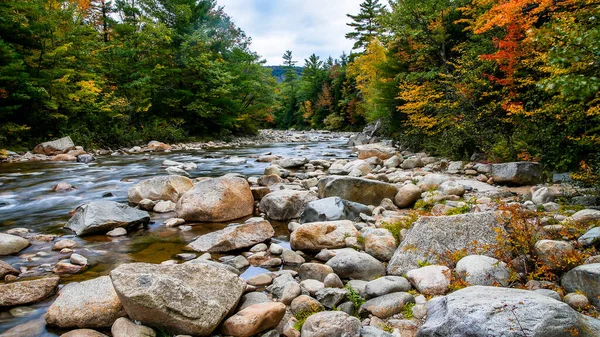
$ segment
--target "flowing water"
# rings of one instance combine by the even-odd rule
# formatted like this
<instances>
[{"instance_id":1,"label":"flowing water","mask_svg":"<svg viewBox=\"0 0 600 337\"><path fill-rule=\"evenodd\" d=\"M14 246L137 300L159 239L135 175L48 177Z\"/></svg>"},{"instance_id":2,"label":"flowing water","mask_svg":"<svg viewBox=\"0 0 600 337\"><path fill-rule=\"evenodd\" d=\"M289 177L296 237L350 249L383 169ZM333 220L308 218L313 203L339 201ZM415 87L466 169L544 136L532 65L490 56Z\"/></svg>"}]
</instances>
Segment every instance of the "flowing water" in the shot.
<instances>
[{"instance_id":1,"label":"flowing water","mask_svg":"<svg viewBox=\"0 0 600 337\"><path fill-rule=\"evenodd\" d=\"M54 162L0 164L0 233L13 228L26 228L37 234L53 234L74 240L78 245L74 250L89 259L89 265L86 270L74 275L61 275L61 286L70 282L82 281L107 274L118 265L127 262L141 262L158 263L175 258L176 254L185 252L183 247L197 236L223 228L229 224L194 224L191 231L182 231L176 228L167 228L161 223L175 214L152 214L152 222L147 228L131 233L127 237L112 238L102 235L79 238L69 231L62 228L70 217L69 213L79 205L96 200L110 200L127 203L127 189L138 181L167 173L161 165L164 160L196 163L198 168L189 172L192 178L221 176L228 173L238 173L248 176L259 176L269 164L256 162L255 157L268 153L284 156L300 156L312 159L322 159L326 154L330 158L348 158L351 152L346 145L347 139L315 133L309 135L310 141L303 143L285 143L246 147L227 148L116 156L99 156L96 161L89 164ZM24 317L16 317L6 308L0 310L0 334L18 325L21 331L9 336L56 336L61 334L44 326L43 315L54 299L50 298L42 302L26 306L31 313ZM15 256L5 256L1 259L16 268L25 268L33 276L49 272L57 261L69 257L52 250L52 243L32 241L32 245ZM287 223L273 223L276 231L273 241L289 247ZM73 185L78 189L68 192L52 192L52 186L64 181ZM250 267L241 276L245 278L266 271L260 268ZM247 158L246 164L228 164L227 160L233 158ZM306 145L309 149L297 150L299 145Z\"/></svg>"}]
</instances>

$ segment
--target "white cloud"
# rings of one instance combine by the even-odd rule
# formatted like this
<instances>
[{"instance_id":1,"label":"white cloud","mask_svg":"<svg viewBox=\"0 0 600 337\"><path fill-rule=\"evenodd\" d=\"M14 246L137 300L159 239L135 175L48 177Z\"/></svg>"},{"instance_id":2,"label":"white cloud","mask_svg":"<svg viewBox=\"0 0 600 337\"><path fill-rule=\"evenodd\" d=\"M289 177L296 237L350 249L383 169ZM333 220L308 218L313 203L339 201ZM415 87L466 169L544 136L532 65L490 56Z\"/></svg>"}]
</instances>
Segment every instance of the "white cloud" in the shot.
<instances>
[{"instance_id":1,"label":"white cloud","mask_svg":"<svg viewBox=\"0 0 600 337\"><path fill-rule=\"evenodd\" d=\"M345 24L351 21L345 14L358 14L362 0L217 0L218 6L225 6L225 12L232 17L233 21L253 39L252 48L265 59L269 65L278 65L282 63L282 56L286 50L292 50L295 59L302 65L313 52L325 60L329 56L336 58L344 52L349 53L354 42L345 39L345 34L352 29Z\"/></svg>"}]
</instances>

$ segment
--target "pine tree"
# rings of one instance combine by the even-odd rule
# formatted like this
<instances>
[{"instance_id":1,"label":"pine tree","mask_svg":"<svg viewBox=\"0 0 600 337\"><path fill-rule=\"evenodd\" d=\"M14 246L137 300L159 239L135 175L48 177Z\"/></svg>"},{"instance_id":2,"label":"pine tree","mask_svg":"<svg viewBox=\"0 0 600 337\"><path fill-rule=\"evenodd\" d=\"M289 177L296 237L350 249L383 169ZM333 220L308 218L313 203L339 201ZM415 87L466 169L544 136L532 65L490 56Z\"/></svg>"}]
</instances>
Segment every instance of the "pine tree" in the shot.
<instances>
[{"instance_id":1,"label":"pine tree","mask_svg":"<svg viewBox=\"0 0 600 337\"><path fill-rule=\"evenodd\" d=\"M378 21L378 18L385 10L384 6L377 0L366 0L360 4L360 13L356 15L347 14L347 16L353 20L353 22L346 24L354 29L354 31L346 34L345 38L349 39L356 40L353 49L355 50L364 48L372 38L380 35L383 29L381 25Z\"/></svg>"}]
</instances>

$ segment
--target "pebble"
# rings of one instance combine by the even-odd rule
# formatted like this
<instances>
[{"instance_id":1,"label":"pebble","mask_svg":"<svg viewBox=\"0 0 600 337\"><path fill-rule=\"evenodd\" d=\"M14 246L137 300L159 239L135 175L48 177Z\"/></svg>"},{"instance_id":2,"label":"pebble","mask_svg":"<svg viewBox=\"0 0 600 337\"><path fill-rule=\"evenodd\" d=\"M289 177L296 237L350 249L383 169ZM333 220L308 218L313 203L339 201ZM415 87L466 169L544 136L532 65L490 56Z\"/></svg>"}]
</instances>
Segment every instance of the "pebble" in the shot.
<instances>
[{"instance_id":1,"label":"pebble","mask_svg":"<svg viewBox=\"0 0 600 337\"><path fill-rule=\"evenodd\" d=\"M75 253L70 256L70 262L75 265L84 266L85 266L88 264L88 260L84 256Z\"/></svg>"}]
</instances>

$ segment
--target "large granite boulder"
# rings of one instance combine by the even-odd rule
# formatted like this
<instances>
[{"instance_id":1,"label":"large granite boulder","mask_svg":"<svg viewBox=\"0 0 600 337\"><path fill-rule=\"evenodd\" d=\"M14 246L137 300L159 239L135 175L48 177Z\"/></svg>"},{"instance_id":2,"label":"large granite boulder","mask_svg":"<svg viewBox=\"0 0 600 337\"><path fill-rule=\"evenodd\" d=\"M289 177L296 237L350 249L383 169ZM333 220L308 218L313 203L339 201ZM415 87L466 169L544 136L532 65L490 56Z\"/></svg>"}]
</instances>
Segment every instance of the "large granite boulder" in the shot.
<instances>
[{"instance_id":1,"label":"large granite boulder","mask_svg":"<svg viewBox=\"0 0 600 337\"><path fill-rule=\"evenodd\" d=\"M60 280L59 277L53 276L34 280L30 280L15 282L14 283L0 284L0 307L6 307L22 305L38 302L54 294L58 286Z\"/></svg>"},{"instance_id":2,"label":"large granite boulder","mask_svg":"<svg viewBox=\"0 0 600 337\"><path fill-rule=\"evenodd\" d=\"M348 248L337 251L336 255L325 264L333 269L333 270L340 278L347 279L370 281L385 275L385 265L371 255Z\"/></svg>"},{"instance_id":3,"label":"large granite boulder","mask_svg":"<svg viewBox=\"0 0 600 337\"><path fill-rule=\"evenodd\" d=\"M565 303L535 292L523 290L492 287L476 286L468 287L443 297L434 298L427 303L427 319L416 336L421 337L462 336L494 336L515 337L530 336L559 337L570 336L591 337L600 335L600 321L583 315L574 310Z\"/></svg>"},{"instance_id":4,"label":"large granite boulder","mask_svg":"<svg viewBox=\"0 0 600 337\"><path fill-rule=\"evenodd\" d=\"M223 177L204 180L198 183L181 197L177 204L176 209L179 218L185 219L186 221L209 222L225 222L241 218L252 214L254 209L254 199L249 186L246 180L242 178L231 176L223 176Z\"/></svg>"},{"instance_id":5,"label":"large granite boulder","mask_svg":"<svg viewBox=\"0 0 600 337\"><path fill-rule=\"evenodd\" d=\"M510 280L510 273L505 263L494 258L482 255L471 255L465 257L458 261L455 270L459 277L471 285L492 286L494 285L507 287Z\"/></svg>"},{"instance_id":6,"label":"large granite boulder","mask_svg":"<svg viewBox=\"0 0 600 337\"><path fill-rule=\"evenodd\" d=\"M0 233L0 256L7 255L16 254L30 245L29 241L21 237L15 235Z\"/></svg>"},{"instance_id":7,"label":"large granite boulder","mask_svg":"<svg viewBox=\"0 0 600 337\"><path fill-rule=\"evenodd\" d=\"M127 316L108 275L97 278L79 283L70 283L60 290L58 297L50 307L46 315L46 320L49 325L56 326L63 329L72 328L110 328L118 318Z\"/></svg>"},{"instance_id":8,"label":"large granite boulder","mask_svg":"<svg viewBox=\"0 0 600 337\"><path fill-rule=\"evenodd\" d=\"M274 234L274 230L269 222L261 218L251 218L243 224L229 227L200 236L187 247L195 251L213 253L230 251L254 246L254 245L265 241L271 239Z\"/></svg>"},{"instance_id":9,"label":"large granite boulder","mask_svg":"<svg viewBox=\"0 0 600 337\"><path fill-rule=\"evenodd\" d=\"M132 228L150 223L150 217L148 212L139 210L128 206L128 205L119 203L112 201L94 201L77 208L75 213L67 223L65 227L73 231L79 236L100 233L104 233L119 227Z\"/></svg>"},{"instance_id":10,"label":"large granite boulder","mask_svg":"<svg viewBox=\"0 0 600 337\"><path fill-rule=\"evenodd\" d=\"M347 220L341 220L339 221L321 222L309 223L301 225L298 229L291 233L290 240L291 247L295 250L309 250L314 251L324 249L345 248L345 239L348 237L357 237L359 233L351 221Z\"/></svg>"},{"instance_id":11,"label":"large granite boulder","mask_svg":"<svg viewBox=\"0 0 600 337\"><path fill-rule=\"evenodd\" d=\"M314 192L308 191L282 190L271 192L261 199L259 206L259 210L267 215L268 219L279 220L281 221L299 218L306 207L311 201L317 200L317 196Z\"/></svg>"},{"instance_id":12,"label":"large granite boulder","mask_svg":"<svg viewBox=\"0 0 600 337\"><path fill-rule=\"evenodd\" d=\"M363 131L355 135L351 136L348 142L348 146L353 146L365 144L369 144L378 141L378 138L381 134L383 127L381 120L378 120L374 122L367 125L363 130Z\"/></svg>"},{"instance_id":13,"label":"large granite boulder","mask_svg":"<svg viewBox=\"0 0 600 337\"><path fill-rule=\"evenodd\" d=\"M32 151L37 154L50 155L55 155L65 153L75 147L75 146L71 138L67 136L59 139L47 142L42 143L36 146Z\"/></svg>"},{"instance_id":14,"label":"large granite boulder","mask_svg":"<svg viewBox=\"0 0 600 337\"><path fill-rule=\"evenodd\" d=\"M362 204L344 200L338 197L332 197L309 202L301 215L300 219L300 223L306 223L341 220L349 220L353 221L359 217L360 213L371 215L371 211L370 208Z\"/></svg>"},{"instance_id":15,"label":"large granite boulder","mask_svg":"<svg viewBox=\"0 0 600 337\"><path fill-rule=\"evenodd\" d=\"M129 188L128 193L128 199L130 203L136 204L145 199L156 201L160 201L162 200L176 202L189 190L195 186L192 180L186 177L174 175L170 176L161 176L142 181Z\"/></svg>"},{"instance_id":16,"label":"large granite boulder","mask_svg":"<svg viewBox=\"0 0 600 337\"><path fill-rule=\"evenodd\" d=\"M163 330L167 333L175 335L180 334L207 336L211 334L219 325L236 307L246 287L246 282L234 274L223 269L202 264L156 265L140 263L123 264L109 273L116 291L127 313L132 320L139 321L143 324Z\"/></svg>"},{"instance_id":17,"label":"large granite boulder","mask_svg":"<svg viewBox=\"0 0 600 337\"><path fill-rule=\"evenodd\" d=\"M585 294L593 305L600 307L600 264L596 263L597 264L588 264L579 266L564 274L561 279L561 284L566 291L570 293L579 292Z\"/></svg>"},{"instance_id":18,"label":"large granite boulder","mask_svg":"<svg viewBox=\"0 0 600 337\"><path fill-rule=\"evenodd\" d=\"M531 162L513 162L509 163L492 164L492 177L495 183L501 184L522 185L534 185L541 182L542 167L539 163Z\"/></svg>"},{"instance_id":19,"label":"large granite boulder","mask_svg":"<svg viewBox=\"0 0 600 337\"><path fill-rule=\"evenodd\" d=\"M440 263L439 258L446 254L465 249L479 249L480 254L486 252L485 245L489 246L497 243L496 239L497 235L495 228L502 228L493 212L483 212L481 213L471 213L453 216L421 217L405 235L404 239L394 254L388 266L388 274L401 276L411 270L419 268L419 262L434 264Z\"/></svg>"},{"instance_id":20,"label":"large granite boulder","mask_svg":"<svg viewBox=\"0 0 600 337\"><path fill-rule=\"evenodd\" d=\"M350 177L330 176L320 180L318 184L319 198L336 197L366 205L380 205L382 200L386 198L393 200L398 192L398 188L394 185L378 181L360 178Z\"/></svg>"},{"instance_id":21,"label":"large granite boulder","mask_svg":"<svg viewBox=\"0 0 600 337\"><path fill-rule=\"evenodd\" d=\"M327 311L314 314L307 318L301 329L301 337L359 337L360 335L361 323L357 318L340 311Z\"/></svg>"}]
</instances>

